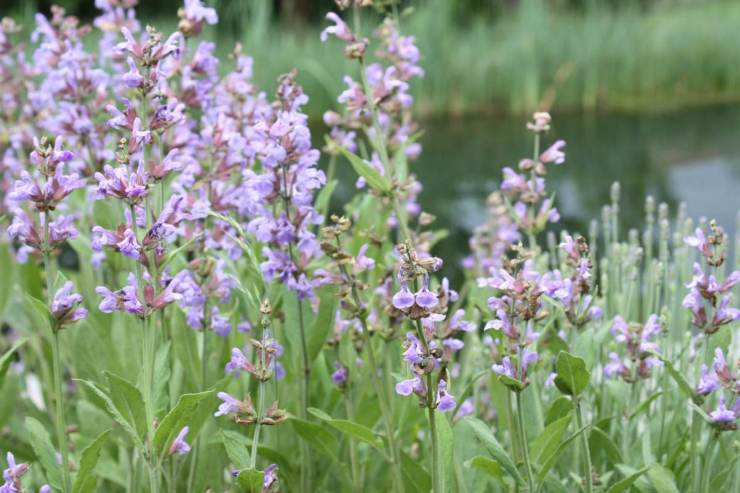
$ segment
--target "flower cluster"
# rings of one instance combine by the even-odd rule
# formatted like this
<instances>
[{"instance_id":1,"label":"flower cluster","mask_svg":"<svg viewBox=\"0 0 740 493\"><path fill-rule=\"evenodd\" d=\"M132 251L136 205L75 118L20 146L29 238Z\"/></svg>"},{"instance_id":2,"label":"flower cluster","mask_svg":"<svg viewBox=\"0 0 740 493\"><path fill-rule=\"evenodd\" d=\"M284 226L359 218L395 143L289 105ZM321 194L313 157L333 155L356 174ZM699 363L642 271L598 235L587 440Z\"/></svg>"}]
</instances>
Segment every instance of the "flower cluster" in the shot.
<instances>
[{"instance_id":1,"label":"flower cluster","mask_svg":"<svg viewBox=\"0 0 740 493\"><path fill-rule=\"evenodd\" d=\"M653 355L659 351L658 343L654 340L664 331L658 315L652 314L644 324L629 324L620 316L616 316L611 327L611 332L616 342L625 346L626 350L626 359L622 358L617 352L609 352L609 361L604 368L604 375L608 378L620 377L627 382L633 383L640 379L644 379L649 377L653 368L662 366L662 361Z\"/></svg>"},{"instance_id":2,"label":"flower cluster","mask_svg":"<svg viewBox=\"0 0 740 493\"><path fill-rule=\"evenodd\" d=\"M59 214L54 220L52 216L54 211L67 209L63 201L75 190L84 186L84 181L75 173L67 173L66 166L74 157L71 152L62 148L63 142L61 137L57 137L53 147L47 144L45 137L40 140L34 139L34 151L30 153L30 162L35 171L31 174L25 170L21 171L20 179L15 182L7 197L8 202L12 204L13 222L8 228L9 236L19 241L21 246L17 253L18 260L24 262L32 255L39 257L46 254L53 254L60 245L70 239L76 238L79 234L74 224L75 216ZM36 217L32 219L22 207L25 203Z\"/></svg>"},{"instance_id":3,"label":"flower cluster","mask_svg":"<svg viewBox=\"0 0 740 493\"><path fill-rule=\"evenodd\" d=\"M416 331L407 332L404 347L403 358L414 377L400 382L396 385L396 393L406 396L414 394L419 398L420 405L438 409L445 412L455 409L456 403L448 388L449 375L447 369L452 362L454 354L463 348L464 342L455 336L461 332L475 331L476 327L474 323L464 320L464 310L457 310L446 320L452 304L458 300L458 293L450 289L446 278L435 292L431 290L429 284L429 274L440 269L442 263L441 259L434 257L422 257L407 244L400 244L398 248L400 259L398 278L401 288L393 297L391 315L406 315L416 325ZM430 395L430 388L434 383L433 372L438 372L436 379L436 391L434 395ZM410 283L414 287L415 293L409 289Z\"/></svg>"},{"instance_id":4,"label":"flower cluster","mask_svg":"<svg viewBox=\"0 0 740 493\"><path fill-rule=\"evenodd\" d=\"M694 262L692 280L685 286L690 290L683 301L683 306L691 311L693 325L707 335L715 333L723 326L740 319L740 310L731 306L732 300L731 289L740 282L740 270L733 271L720 283L713 274L707 274L699 262ZM697 249L709 267L709 271L720 268L724 261L726 237L721 228L712 222L711 227L712 233L707 237L701 229L697 228L694 235L684 239L685 243Z\"/></svg>"},{"instance_id":5,"label":"flower cluster","mask_svg":"<svg viewBox=\"0 0 740 493\"><path fill-rule=\"evenodd\" d=\"M251 144L261 165L261 173L256 175L247 184L250 196L255 198L249 209L250 220L246 229L265 245L262 252L266 259L261 265L263 274L267 280L276 280L283 283L301 299L313 298L315 288L321 283L320 279L311 279L309 264L320 252L319 245L311 229L312 225L322 223L323 217L312 207L314 193L326 183L324 173L316 167L320 152L311 147L311 135L307 125L307 117L299 109L309 100L295 80L296 73L282 75L278 83L275 111L267 118L259 120L253 127L254 139Z\"/></svg>"},{"instance_id":6,"label":"flower cluster","mask_svg":"<svg viewBox=\"0 0 740 493\"><path fill-rule=\"evenodd\" d=\"M387 18L374 34L379 44L375 54L379 62L366 64L365 57L369 42L366 38L361 40L337 14L331 13L326 17L336 24L323 30L320 38L325 42L331 34L346 42L345 53L350 59L358 59L362 82L358 82L348 75L343 78L347 89L340 94L337 100L344 108L343 113L328 111L324 113L324 123L331 129L326 151L334 156L343 148L353 153L357 150L358 131L362 131L372 148L370 159L365 162L382 176L395 179L395 194L403 205L404 213L414 217L422 212L416 199L422 187L413 174L404 171L408 161L416 159L421 154L421 146L417 141L417 125L412 118L411 109L413 98L409 92L411 80L424 75L423 69L419 66L420 54L413 36L404 36L399 33L395 19ZM397 226L401 218L397 218L394 210L389 219L389 226ZM365 186L365 179L360 177L357 182L358 189ZM395 168L396 176L392 177L393 170L391 163L403 163Z\"/></svg>"},{"instance_id":7,"label":"flower cluster","mask_svg":"<svg viewBox=\"0 0 740 493\"><path fill-rule=\"evenodd\" d=\"M565 145L564 141L558 140L542 153L538 152L541 135L550 129L551 116L547 113L534 113L533 121L527 124L527 128L535 134L535 144L534 159L522 159L518 164L519 174L509 166L503 169L503 178L500 188L511 210L512 215L520 229L530 235L535 235L544 229L547 222L554 223L559 221L560 216L551 199L546 196L545 178L549 164L558 165L565 161L565 155L562 149ZM528 178L524 173L530 173Z\"/></svg>"},{"instance_id":8,"label":"flower cluster","mask_svg":"<svg viewBox=\"0 0 740 493\"><path fill-rule=\"evenodd\" d=\"M603 314L602 309L594 303L592 292L592 268L591 261L588 255L588 245L584 237L576 235L575 239L571 236L566 234L560 248L565 256L563 265L573 273L568 277L564 277L559 270L546 273L543 277L543 283L546 288L546 294L560 304L567 319L574 327L579 328L593 320L600 320Z\"/></svg>"},{"instance_id":9,"label":"flower cluster","mask_svg":"<svg viewBox=\"0 0 740 493\"><path fill-rule=\"evenodd\" d=\"M485 330L492 330L504 336L503 343L503 356L500 364L494 364L491 369L501 377L502 381L513 390L520 391L528 385L527 374L528 368L539 360L539 354L530 348L538 339L540 334L536 330L536 324L549 315L543 306L544 296L548 288L545 277L535 270L531 252L517 246L513 247L516 257L504 259L502 267L491 271L491 277L477 279L480 287L493 288L497 294L488 298L488 305L495 317L486 323ZM513 357L516 364L511 363Z\"/></svg>"},{"instance_id":10,"label":"flower cluster","mask_svg":"<svg viewBox=\"0 0 740 493\"><path fill-rule=\"evenodd\" d=\"M22 477L27 473L29 466L24 463L16 463L14 455L9 451L6 456L7 466L8 466L3 472L3 477L4 483L0 487L0 493L22 493L24 490L21 483ZM51 489L48 485L44 485L39 489L39 493L51 493Z\"/></svg>"},{"instance_id":11,"label":"flower cluster","mask_svg":"<svg viewBox=\"0 0 740 493\"><path fill-rule=\"evenodd\" d=\"M721 348L716 348L711 369L707 368L706 364L702 364L701 377L695 389L696 394L705 398L715 393L720 394L716 408L709 413L710 420L719 430L736 430L738 426L737 421L740 417L740 378L733 369L733 365L729 365ZM734 405L728 409L726 404L727 400L725 394L729 394L731 399L735 399Z\"/></svg>"}]
</instances>

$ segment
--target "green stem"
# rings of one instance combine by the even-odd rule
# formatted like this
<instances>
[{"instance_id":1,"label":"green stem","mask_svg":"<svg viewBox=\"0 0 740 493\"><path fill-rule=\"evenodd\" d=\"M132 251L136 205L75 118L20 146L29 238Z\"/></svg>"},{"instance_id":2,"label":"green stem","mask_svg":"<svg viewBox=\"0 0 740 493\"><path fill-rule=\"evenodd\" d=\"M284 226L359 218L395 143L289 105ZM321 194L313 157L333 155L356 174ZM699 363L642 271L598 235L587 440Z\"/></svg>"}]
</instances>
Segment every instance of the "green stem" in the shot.
<instances>
[{"instance_id":1,"label":"green stem","mask_svg":"<svg viewBox=\"0 0 740 493\"><path fill-rule=\"evenodd\" d=\"M69 472L69 461L66 440L66 424L63 400L63 394L62 377L60 359L59 330L55 330L52 341L52 349L53 367L55 386L55 394L56 424L58 444L62 457L63 492L67 492L71 491L71 482Z\"/></svg>"},{"instance_id":2,"label":"green stem","mask_svg":"<svg viewBox=\"0 0 740 493\"><path fill-rule=\"evenodd\" d=\"M147 308L144 300L145 284L141 263L137 258L135 265L137 284L137 295L144 306L144 313L141 318L142 334L142 362L143 380L142 384L147 426L147 447L152 447L154 434L154 407L153 370L155 355L155 345L156 331L150 326L148 314L146 312ZM156 493L158 489L158 481L156 459L151 448L146 461L148 466L150 487L151 493ZM130 205L133 232L139 244L141 244L136 219L135 207Z\"/></svg>"},{"instance_id":3,"label":"green stem","mask_svg":"<svg viewBox=\"0 0 740 493\"><path fill-rule=\"evenodd\" d=\"M705 454L705 461L703 470L702 475L702 484L701 493L710 493L711 473L715 449L714 451L714 447L715 443L719 441L718 438L714 440L710 439L707 446Z\"/></svg>"},{"instance_id":4,"label":"green stem","mask_svg":"<svg viewBox=\"0 0 740 493\"><path fill-rule=\"evenodd\" d=\"M523 420L523 409L521 403L521 393L515 391L517 412L517 423L521 449L527 477L528 491L532 493L535 491L531 464L529 455L527 439L525 434Z\"/></svg>"},{"instance_id":5,"label":"green stem","mask_svg":"<svg viewBox=\"0 0 740 493\"><path fill-rule=\"evenodd\" d=\"M59 332L61 328L55 324L53 328L52 349L52 364L55 395L55 420L58 445L62 458L62 469L63 493L71 492L71 482L69 470L69 458L66 440L66 426L62 372L60 358ZM54 266L50 257L51 247L49 237L49 228L50 216L49 212L44 212L44 250L43 254L47 293L47 300L50 304L54 296L53 289Z\"/></svg>"},{"instance_id":6,"label":"green stem","mask_svg":"<svg viewBox=\"0 0 740 493\"><path fill-rule=\"evenodd\" d=\"M349 443L353 491L358 492L362 491L362 488L360 480L359 465L355 440L351 437L349 437ZM344 396L345 407L348 419L354 423L354 414L351 399L348 391Z\"/></svg>"},{"instance_id":7,"label":"green stem","mask_svg":"<svg viewBox=\"0 0 740 493\"><path fill-rule=\"evenodd\" d=\"M443 493L441 486L441 482L439 450L434 407L435 393L433 389L433 380L432 375L430 372L427 376L427 401L428 415L430 427L430 431L432 442L432 482L433 486L432 491L434 493Z\"/></svg>"},{"instance_id":8,"label":"green stem","mask_svg":"<svg viewBox=\"0 0 740 493\"><path fill-rule=\"evenodd\" d=\"M592 493L593 489L592 466L591 457L587 435L585 432L581 434L581 439L586 461L586 493ZM580 398L575 398L577 426L580 431L584 427L583 420L583 416Z\"/></svg>"},{"instance_id":9,"label":"green stem","mask_svg":"<svg viewBox=\"0 0 740 493\"><path fill-rule=\"evenodd\" d=\"M250 468L254 470L256 467L257 452L259 444L261 428L264 410L264 401L265 391L263 382L259 380L257 387L258 398L257 411L257 420L255 426L255 430L252 441L252 445L250 459ZM263 363L262 369L264 367L264 355L262 355Z\"/></svg>"}]
</instances>

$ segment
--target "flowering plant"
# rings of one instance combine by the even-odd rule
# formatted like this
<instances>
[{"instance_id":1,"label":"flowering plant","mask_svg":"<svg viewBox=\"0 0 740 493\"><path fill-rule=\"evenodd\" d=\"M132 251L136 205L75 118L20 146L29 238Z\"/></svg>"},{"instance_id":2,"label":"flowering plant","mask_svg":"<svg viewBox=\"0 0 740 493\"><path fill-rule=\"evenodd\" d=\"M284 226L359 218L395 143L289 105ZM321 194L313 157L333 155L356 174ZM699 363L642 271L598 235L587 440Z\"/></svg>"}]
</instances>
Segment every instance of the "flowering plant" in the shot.
<instances>
[{"instance_id":1,"label":"flowering plant","mask_svg":"<svg viewBox=\"0 0 740 493\"><path fill-rule=\"evenodd\" d=\"M218 11L199 0L184 1L175 32L168 35L138 21L135 0L97 0L98 16L90 27L58 7L36 17L29 45L19 24L5 18L0 25L0 76L5 91L0 119L0 264L7 279L0 289L0 446L7 451L1 492L166 491L460 491L737 491L740 486L737 431L740 418L740 312L736 300L740 271L728 267L730 238L715 221L692 222L681 207L673 223L666 204L660 205L656 232L654 199L647 198L645 231L619 236L619 184L589 234L566 231L546 177L569 163L551 114L539 110L522 129L532 133L533 153L504 170L487 203L488 218L471 235L462 282L451 282L436 244L443 236L419 201L424 189L412 170L423 151L419 125L414 118L414 81L425 75L415 37L403 34L395 2L341 0L318 38L350 61L336 108L325 110L326 138L322 150L305 109L309 100L296 70L287 71L269 91L253 82L253 60L235 45L228 62L205 37L218 21ZM382 18L374 30L362 29L371 6ZM358 175L343 185L336 167L347 164Z\"/></svg>"}]
</instances>

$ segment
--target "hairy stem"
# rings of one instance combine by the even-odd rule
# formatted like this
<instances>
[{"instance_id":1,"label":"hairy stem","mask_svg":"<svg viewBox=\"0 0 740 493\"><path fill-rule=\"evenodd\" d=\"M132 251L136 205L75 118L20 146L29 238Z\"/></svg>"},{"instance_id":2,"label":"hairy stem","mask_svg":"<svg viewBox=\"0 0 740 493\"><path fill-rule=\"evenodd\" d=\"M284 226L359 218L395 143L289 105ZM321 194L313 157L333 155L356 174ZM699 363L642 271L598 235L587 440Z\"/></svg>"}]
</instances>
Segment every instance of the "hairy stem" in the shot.
<instances>
[{"instance_id":1,"label":"hairy stem","mask_svg":"<svg viewBox=\"0 0 740 493\"><path fill-rule=\"evenodd\" d=\"M592 493L593 489L592 468L592 464L590 452L587 435L585 433L581 433L581 440L586 462L586 493ZM575 400L577 425L579 430L583 429L583 417L581 401L578 397Z\"/></svg>"},{"instance_id":2,"label":"hairy stem","mask_svg":"<svg viewBox=\"0 0 740 493\"><path fill-rule=\"evenodd\" d=\"M439 448L436 425L435 412L435 393L433 390L433 378L430 372L427 376L427 401L428 415L430 427L430 432L432 443L432 482L433 486L432 493L442 493L440 467Z\"/></svg>"},{"instance_id":3,"label":"hairy stem","mask_svg":"<svg viewBox=\"0 0 740 493\"><path fill-rule=\"evenodd\" d=\"M534 483L531 464L529 455L527 439L525 434L523 422L523 410L521 402L521 392L515 392L516 400L518 433L520 440L520 445L527 478L528 490L530 493L534 493Z\"/></svg>"}]
</instances>

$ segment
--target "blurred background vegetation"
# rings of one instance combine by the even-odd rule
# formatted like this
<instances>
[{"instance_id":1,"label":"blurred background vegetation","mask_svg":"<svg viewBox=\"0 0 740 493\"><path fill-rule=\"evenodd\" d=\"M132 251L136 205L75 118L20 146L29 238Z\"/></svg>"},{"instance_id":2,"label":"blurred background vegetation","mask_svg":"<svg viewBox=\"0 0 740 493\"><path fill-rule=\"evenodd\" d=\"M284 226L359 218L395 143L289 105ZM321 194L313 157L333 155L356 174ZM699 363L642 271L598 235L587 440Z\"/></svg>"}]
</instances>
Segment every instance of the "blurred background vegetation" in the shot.
<instances>
[{"instance_id":1,"label":"blurred background vegetation","mask_svg":"<svg viewBox=\"0 0 740 493\"><path fill-rule=\"evenodd\" d=\"M560 227L586 234L590 218L598 217L612 181L622 181L621 219L625 231L643 223L645 195L670 204L672 216L679 202L686 201L691 217L715 217L733 236L735 216L740 207L740 138L740 0L401 0L401 32L416 36L426 76L414 82L415 109L422 119L424 153L412 167L425 188L420 198L423 209L437 216L437 225L450 233L436 252L446 259L446 274L456 277L455 267L468 250L467 241L473 228L486 220L485 197L497 187L502 166L515 166L520 158L531 154L531 137L523 129L529 113L535 109L550 109L555 119L549 139L562 138L568 142L568 162L549 176L563 219ZM207 28L199 39L216 41L223 72L231 65L228 55L237 41L254 60L255 82L269 94L273 92L277 76L295 67L310 99L308 107L316 146L322 146L325 129L319 115L328 108L337 108L336 97L344 89L343 74L356 76L357 64L343 59L341 42L320 43L319 31L326 26L325 13L336 9L333 0L203 0L220 12L218 28ZM47 11L53 2L90 23L95 15L94 0L0 0L0 14L21 18L29 33L36 10ZM139 0L139 18L165 32L175 31L180 0ZM349 166L341 166L333 207L337 210L354 192L355 175ZM364 35L370 36L379 15L364 9Z\"/></svg>"},{"instance_id":2,"label":"blurred background vegetation","mask_svg":"<svg viewBox=\"0 0 740 493\"><path fill-rule=\"evenodd\" d=\"M415 35L424 57L423 65L427 73L416 89L418 108L422 115L523 114L542 106L561 111L627 111L651 109L658 110L740 100L740 65L738 61L740 2L714 0L402 0L398 11L414 14L402 18L404 32ZM205 34L217 40L224 56L238 40L255 59L256 81L270 88L277 75L297 65L307 91L313 98L308 112L315 113L333 104L342 85L341 76L353 67L340 58L337 43L321 44L318 37L325 13L336 8L332 0L211 0L221 16L218 27ZM37 10L46 11L54 2L87 21L95 16L94 0L0 0L3 15L18 14L25 18ZM180 0L141 0L138 11L140 18L164 30L174 28Z\"/></svg>"}]
</instances>

